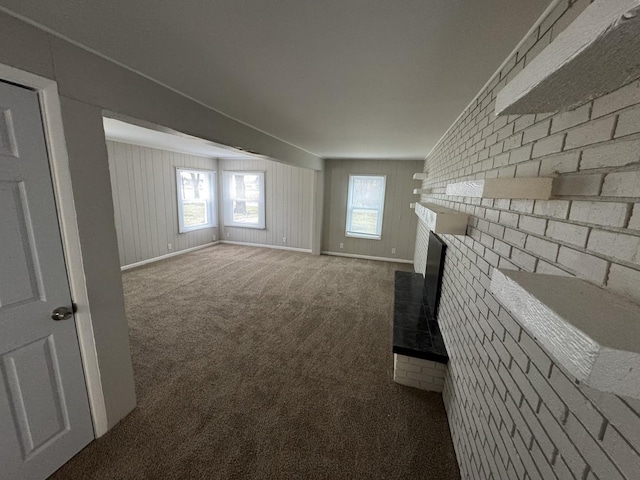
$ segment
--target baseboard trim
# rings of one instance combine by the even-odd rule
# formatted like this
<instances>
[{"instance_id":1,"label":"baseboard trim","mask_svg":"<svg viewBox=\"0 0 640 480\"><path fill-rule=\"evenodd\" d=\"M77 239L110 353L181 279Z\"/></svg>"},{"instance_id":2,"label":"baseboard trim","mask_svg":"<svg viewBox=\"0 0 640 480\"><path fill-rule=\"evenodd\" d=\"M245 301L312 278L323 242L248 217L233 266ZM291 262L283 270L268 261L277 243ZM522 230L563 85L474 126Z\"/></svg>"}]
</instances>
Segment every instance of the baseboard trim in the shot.
<instances>
[{"instance_id":1,"label":"baseboard trim","mask_svg":"<svg viewBox=\"0 0 640 480\"><path fill-rule=\"evenodd\" d=\"M342 257L346 257L379 261L391 262L394 263L412 264L415 262L412 260L383 257L343 253L327 251L322 251L321 254Z\"/></svg>"},{"instance_id":2,"label":"baseboard trim","mask_svg":"<svg viewBox=\"0 0 640 480\"><path fill-rule=\"evenodd\" d=\"M245 246L258 247L274 249L292 251L306 253L312 253L312 249L305 249L292 247L288 247L273 245L252 243L222 240L218 243L227 244Z\"/></svg>"},{"instance_id":3,"label":"baseboard trim","mask_svg":"<svg viewBox=\"0 0 640 480\"><path fill-rule=\"evenodd\" d=\"M212 246L216 245L220 243L220 241L214 241L216 242L209 243L202 245L174 252L160 256L138 262L126 265L121 267L121 271L124 271L155 262L176 256L191 252Z\"/></svg>"},{"instance_id":4,"label":"baseboard trim","mask_svg":"<svg viewBox=\"0 0 640 480\"><path fill-rule=\"evenodd\" d=\"M221 240L167 254L131 264L121 266L121 271L124 271L145 265L176 256L205 248L219 244L225 244L266 248L299 252L304 253L312 253L312 249L306 249L291 247L243 242ZM326 251L322 251L321 254L333 256L354 258L395 263L413 264L413 260L363 255Z\"/></svg>"}]
</instances>

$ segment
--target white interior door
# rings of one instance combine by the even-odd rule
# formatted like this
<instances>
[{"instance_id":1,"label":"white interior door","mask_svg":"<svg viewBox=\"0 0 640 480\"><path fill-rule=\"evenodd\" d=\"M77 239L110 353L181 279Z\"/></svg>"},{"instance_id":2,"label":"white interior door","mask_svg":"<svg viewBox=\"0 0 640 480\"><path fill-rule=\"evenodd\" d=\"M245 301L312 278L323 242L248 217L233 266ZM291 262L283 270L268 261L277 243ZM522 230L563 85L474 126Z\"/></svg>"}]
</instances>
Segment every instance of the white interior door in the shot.
<instances>
[{"instance_id":1,"label":"white interior door","mask_svg":"<svg viewBox=\"0 0 640 480\"><path fill-rule=\"evenodd\" d=\"M53 309L72 307L38 98L34 91L0 81L0 479L44 479L90 442L94 437L74 317L62 311L57 314L58 320L52 319Z\"/></svg>"}]
</instances>

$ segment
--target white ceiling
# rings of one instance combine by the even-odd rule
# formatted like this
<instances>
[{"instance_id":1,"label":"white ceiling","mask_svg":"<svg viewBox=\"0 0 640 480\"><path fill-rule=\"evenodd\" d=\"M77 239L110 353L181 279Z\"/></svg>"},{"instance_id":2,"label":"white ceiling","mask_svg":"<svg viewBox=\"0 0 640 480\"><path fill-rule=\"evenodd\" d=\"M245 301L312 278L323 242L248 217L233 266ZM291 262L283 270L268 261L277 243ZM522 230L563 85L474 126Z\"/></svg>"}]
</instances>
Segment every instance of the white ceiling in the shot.
<instances>
[{"instance_id":1,"label":"white ceiling","mask_svg":"<svg viewBox=\"0 0 640 480\"><path fill-rule=\"evenodd\" d=\"M172 87L224 113L324 158L423 158L550 3L549 0L215 0L186 1L130 0L0 0L1 6Z\"/></svg>"},{"instance_id":2,"label":"white ceiling","mask_svg":"<svg viewBox=\"0 0 640 480\"><path fill-rule=\"evenodd\" d=\"M105 137L109 140L178 152L199 156L229 159L256 159L256 155L248 154L240 150L182 134L163 132L142 127L111 118L103 118Z\"/></svg>"}]
</instances>

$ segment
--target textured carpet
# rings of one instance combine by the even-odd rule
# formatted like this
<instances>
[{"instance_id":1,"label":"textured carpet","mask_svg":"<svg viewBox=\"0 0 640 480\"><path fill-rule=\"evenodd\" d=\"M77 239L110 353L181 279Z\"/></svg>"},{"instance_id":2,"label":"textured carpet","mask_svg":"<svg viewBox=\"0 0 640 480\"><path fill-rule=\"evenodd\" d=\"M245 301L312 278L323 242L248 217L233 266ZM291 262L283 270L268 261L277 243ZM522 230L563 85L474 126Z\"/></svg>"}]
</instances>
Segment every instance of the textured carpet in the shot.
<instances>
[{"instance_id":1,"label":"textured carpet","mask_svg":"<svg viewBox=\"0 0 640 480\"><path fill-rule=\"evenodd\" d=\"M129 271L123 277L138 402L138 408L107 434L87 447L50 478L59 479L131 479L144 478L201 479L459 479L459 475L441 395L393 384L391 342L394 269L410 270L406 265L225 245L219 245Z\"/></svg>"}]
</instances>

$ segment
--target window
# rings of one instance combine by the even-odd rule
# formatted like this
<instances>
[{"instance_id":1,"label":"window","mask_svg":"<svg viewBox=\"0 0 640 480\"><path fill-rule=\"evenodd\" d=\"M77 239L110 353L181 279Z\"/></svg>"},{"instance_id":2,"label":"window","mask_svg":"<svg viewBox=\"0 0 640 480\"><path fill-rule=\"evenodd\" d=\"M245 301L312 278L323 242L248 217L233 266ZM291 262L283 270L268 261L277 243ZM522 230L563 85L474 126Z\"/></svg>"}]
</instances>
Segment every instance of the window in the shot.
<instances>
[{"instance_id":1,"label":"window","mask_svg":"<svg viewBox=\"0 0 640 480\"><path fill-rule=\"evenodd\" d=\"M217 226L215 194L215 172L206 170L201 170L181 168L177 168L177 188L178 206L179 232L182 233Z\"/></svg>"},{"instance_id":2,"label":"window","mask_svg":"<svg viewBox=\"0 0 640 480\"><path fill-rule=\"evenodd\" d=\"M223 173L223 185L224 199L223 203L224 211L224 225L229 226L264 229L265 227L265 201L264 172L233 172L227 171Z\"/></svg>"},{"instance_id":3,"label":"window","mask_svg":"<svg viewBox=\"0 0 640 480\"><path fill-rule=\"evenodd\" d=\"M349 175L349 182L347 211L346 232L346 236L373 239L380 239L382 227L384 205L386 176L359 175Z\"/></svg>"}]
</instances>

